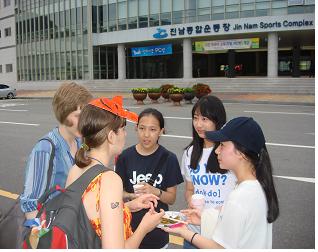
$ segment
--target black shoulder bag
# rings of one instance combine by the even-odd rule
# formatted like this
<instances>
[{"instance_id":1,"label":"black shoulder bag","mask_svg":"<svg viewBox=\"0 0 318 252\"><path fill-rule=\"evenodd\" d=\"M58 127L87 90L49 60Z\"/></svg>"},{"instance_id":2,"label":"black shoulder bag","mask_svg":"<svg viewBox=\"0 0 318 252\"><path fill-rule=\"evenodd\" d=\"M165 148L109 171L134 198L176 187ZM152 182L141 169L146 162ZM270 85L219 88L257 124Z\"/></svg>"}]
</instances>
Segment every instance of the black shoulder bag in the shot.
<instances>
[{"instance_id":1,"label":"black shoulder bag","mask_svg":"<svg viewBox=\"0 0 318 252\"><path fill-rule=\"evenodd\" d=\"M9 210L0 220L0 249L17 249L22 248L23 241L26 234L29 229L23 225L25 221L25 214L22 212L20 204L20 198L17 198L12 206ZM55 146L53 142L50 138L43 138L38 141L45 140L49 141L52 146L52 151L50 155L48 173L47 179L46 192L49 188L52 174L53 166L53 161L55 154Z\"/></svg>"}]
</instances>

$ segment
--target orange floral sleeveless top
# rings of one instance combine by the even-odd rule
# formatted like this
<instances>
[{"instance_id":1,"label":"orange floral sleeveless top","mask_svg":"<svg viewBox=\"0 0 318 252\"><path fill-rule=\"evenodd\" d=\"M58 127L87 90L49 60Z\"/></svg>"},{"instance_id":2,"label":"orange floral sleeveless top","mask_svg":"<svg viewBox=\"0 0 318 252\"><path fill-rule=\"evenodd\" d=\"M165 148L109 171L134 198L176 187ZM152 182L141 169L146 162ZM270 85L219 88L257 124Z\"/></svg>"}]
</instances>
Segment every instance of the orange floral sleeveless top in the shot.
<instances>
[{"instance_id":1,"label":"orange floral sleeveless top","mask_svg":"<svg viewBox=\"0 0 318 252\"><path fill-rule=\"evenodd\" d=\"M124 205L123 212L124 232L124 238L125 240L129 238L132 234L131 223L132 216L130 211L128 207ZM91 191L95 191L97 189L96 188L100 189L101 177L102 173L96 177L94 178L86 189L82 196L82 202L84 199L86 194ZM101 223L100 218L95 218L97 219L90 220L90 222L97 235L101 238L102 236L101 227ZM97 192L96 207L96 211L99 212L100 204L99 205L100 199L99 191Z\"/></svg>"}]
</instances>

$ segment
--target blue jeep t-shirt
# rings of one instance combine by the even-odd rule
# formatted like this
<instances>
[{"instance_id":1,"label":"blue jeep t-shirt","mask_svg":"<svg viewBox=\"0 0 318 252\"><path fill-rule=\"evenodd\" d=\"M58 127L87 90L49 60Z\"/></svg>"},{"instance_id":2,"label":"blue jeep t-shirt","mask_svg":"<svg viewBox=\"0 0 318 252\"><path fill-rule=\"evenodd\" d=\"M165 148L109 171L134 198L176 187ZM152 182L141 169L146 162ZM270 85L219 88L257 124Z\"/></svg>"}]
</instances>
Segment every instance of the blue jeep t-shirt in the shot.
<instances>
[{"instance_id":1,"label":"blue jeep t-shirt","mask_svg":"<svg viewBox=\"0 0 318 252\"><path fill-rule=\"evenodd\" d=\"M134 193L133 185L143 182L147 182L151 177L154 170L158 163L161 156L164 152L168 152L169 154L166 161L164 161L153 186L164 191L169 187L173 187L183 182L183 179L177 158L175 154L169 151L160 145L156 151L150 155L144 156L138 153L135 145L123 150L116 163L116 173L122 178L123 182L124 190L129 193ZM139 248L158 249L163 248L169 241L169 235L160 229L156 228L146 235ZM134 232L145 214L148 210L145 209L132 214L132 221L131 225ZM169 209L167 204L159 201L156 210L159 212L161 208L166 211Z\"/></svg>"}]
</instances>

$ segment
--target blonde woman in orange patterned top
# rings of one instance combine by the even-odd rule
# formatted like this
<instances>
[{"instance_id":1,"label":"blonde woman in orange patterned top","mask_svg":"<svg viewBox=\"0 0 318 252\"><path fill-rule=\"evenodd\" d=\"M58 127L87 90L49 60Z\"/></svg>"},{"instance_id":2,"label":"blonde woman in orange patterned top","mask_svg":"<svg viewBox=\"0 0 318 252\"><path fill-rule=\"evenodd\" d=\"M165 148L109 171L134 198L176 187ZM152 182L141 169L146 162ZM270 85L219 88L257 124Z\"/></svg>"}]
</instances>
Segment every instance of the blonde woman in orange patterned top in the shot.
<instances>
[{"instance_id":1,"label":"blonde woman in orange patterned top","mask_svg":"<svg viewBox=\"0 0 318 252\"><path fill-rule=\"evenodd\" d=\"M134 200L123 204L123 186L121 178L114 171L108 171L100 174L93 179L82 196L83 203L88 217L91 222L93 228L101 240L102 248L137 248L146 234L151 231L159 224L164 212L156 213L153 208L157 206L158 197L152 194L146 194ZM104 165L106 168L113 158L121 152L125 144L126 133L125 129L126 119L136 122L138 118L136 114L123 109L121 97L114 97L113 99L99 98L94 100L84 107L80 115L78 128L83 138L83 144L76 154L75 159L75 164L70 171L67 179L66 186L70 185L86 171L96 165ZM130 225L131 219L131 212L135 212L145 208L149 210L140 223L137 229L132 233Z\"/></svg>"}]
</instances>

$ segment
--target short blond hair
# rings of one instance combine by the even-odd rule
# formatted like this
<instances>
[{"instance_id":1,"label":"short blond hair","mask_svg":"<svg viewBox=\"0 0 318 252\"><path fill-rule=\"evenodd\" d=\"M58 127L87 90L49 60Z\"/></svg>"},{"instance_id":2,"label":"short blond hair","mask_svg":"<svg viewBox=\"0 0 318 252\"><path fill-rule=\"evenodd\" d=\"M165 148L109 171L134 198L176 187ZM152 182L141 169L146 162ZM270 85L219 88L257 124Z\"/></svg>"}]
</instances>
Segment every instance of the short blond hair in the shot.
<instances>
[{"instance_id":1,"label":"short blond hair","mask_svg":"<svg viewBox=\"0 0 318 252\"><path fill-rule=\"evenodd\" d=\"M56 92L53 98L52 104L54 113L57 120L62 124L67 125L66 119L69 114L75 111L80 107L81 108L91 101L93 97L91 93L84 87L74 82L63 82Z\"/></svg>"}]
</instances>

